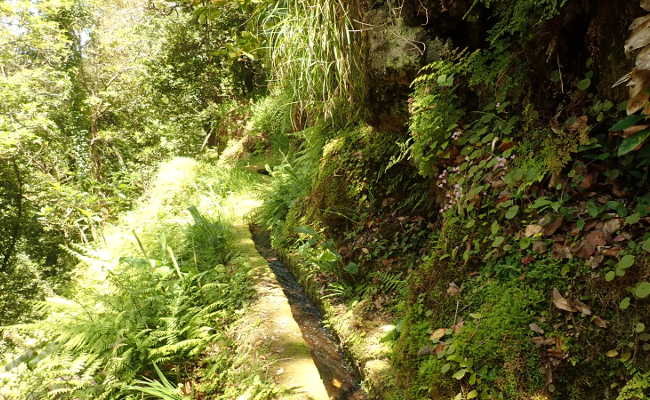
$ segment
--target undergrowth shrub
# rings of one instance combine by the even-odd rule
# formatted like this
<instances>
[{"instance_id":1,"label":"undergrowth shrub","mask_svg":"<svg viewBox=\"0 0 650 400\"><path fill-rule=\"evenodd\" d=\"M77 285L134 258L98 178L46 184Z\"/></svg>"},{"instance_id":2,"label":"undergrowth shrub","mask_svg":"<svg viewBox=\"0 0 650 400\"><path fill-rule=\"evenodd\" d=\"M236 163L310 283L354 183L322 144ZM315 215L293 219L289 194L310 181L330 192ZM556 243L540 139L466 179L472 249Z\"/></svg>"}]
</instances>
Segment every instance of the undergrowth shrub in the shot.
<instances>
[{"instance_id":1,"label":"undergrowth shrub","mask_svg":"<svg viewBox=\"0 0 650 400\"><path fill-rule=\"evenodd\" d=\"M285 241L290 234L288 226L291 225L290 212L297 209L304 198L308 194L311 187L311 178L306 170L300 166L300 161L291 161L285 157L285 161L271 171L272 180L264 195L264 202L256 214L256 219L263 227L271 232L271 236L275 246Z\"/></svg>"},{"instance_id":2,"label":"undergrowth shrub","mask_svg":"<svg viewBox=\"0 0 650 400\"><path fill-rule=\"evenodd\" d=\"M238 354L228 331L254 295L250 267L239 259L233 259L231 227L228 220L219 214L219 206L228 192L223 184L210 185L211 178L226 175L185 158L164 165L140 206L122 219L122 224L107 231L106 248L92 249L79 246L68 250L84 264L75 289L68 298L53 297L44 302L41 311L47 317L34 323L5 328L3 335L13 343L13 348L5 354L5 371L0 376L0 395L8 399L66 399L85 398L108 399L140 399L146 391L157 390L172 398L199 398L232 399L247 392L256 399L268 399L278 392L243 354ZM196 202L204 212L195 207L185 208L189 202Z\"/></svg>"},{"instance_id":3,"label":"undergrowth shrub","mask_svg":"<svg viewBox=\"0 0 650 400\"><path fill-rule=\"evenodd\" d=\"M280 94L267 96L260 100L252 106L251 117L247 125L247 130L252 133L262 135L263 138L267 136L271 148L275 151L287 151L289 144L289 138L288 134L293 131L292 110L292 106L291 99L287 96Z\"/></svg>"},{"instance_id":4,"label":"undergrowth shrub","mask_svg":"<svg viewBox=\"0 0 650 400\"><path fill-rule=\"evenodd\" d=\"M360 12L359 5L354 2L343 2L336 0L291 0L272 6L268 13L266 24L267 34L270 38L270 52L271 70L277 85L289 98L295 111L294 126L300 129L310 126L324 118L332 121L345 123L364 112L360 107L365 92L362 54L363 50L361 38L356 27Z\"/></svg>"}]
</instances>

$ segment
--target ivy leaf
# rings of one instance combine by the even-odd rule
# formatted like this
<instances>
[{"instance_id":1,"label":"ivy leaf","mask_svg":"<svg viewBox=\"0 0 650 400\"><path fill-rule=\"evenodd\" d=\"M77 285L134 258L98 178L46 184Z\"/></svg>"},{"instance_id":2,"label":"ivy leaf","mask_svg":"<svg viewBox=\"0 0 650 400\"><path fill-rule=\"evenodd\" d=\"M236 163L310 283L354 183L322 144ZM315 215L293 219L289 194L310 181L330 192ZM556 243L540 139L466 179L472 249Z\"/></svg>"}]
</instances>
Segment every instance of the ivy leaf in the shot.
<instances>
[{"instance_id":1,"label":"ivy leaf","mask_svg":"<svg viewBox=\"0 0 650 400\"><path fill-rule=\"evenodd\" d=\"M469 399L473 399L477 397L478 395L478 394L477 390L473 390L468 393L466 398L469 400Z\"/></svg>"},{"instance_id":2,"label":"ivy leaf","mask_svg":"<svg viewBox=\"0 0 650 400\"><path fill-rule=\"evenodd\" d=\"M629 225L638 223L640 221L640 217L641 217L639 213L636 213L632 214L625 219L625 223Z\"/></svg>"},{"instance_id":3,"label":"ivy leaf","mask_svg":"<svg viewBox=\"0 0 650 400\"><path fill-rule=\"evenodd\" d=\"M519 206L517 205L513 205L513 206L509 208L505 215L505 218L509 220L514 218L518 213L519 209Z\"/></svg>"},{"instance_id":4,"label":"ivy leaf","mask_svg":"<svg viewBox=\"0 0 650 400\"><path fill-rule=\"evenodd\" d=\"M636 150L643 145L646 140L650 137L650 129L638 133L635 135L625 139L623 141L620 145L618 151L618 157L622 156Z\"/></svg>"},{"instance_id":5,"label":"ivy leaf","mask_svg":"<svg viewBox=\"0 0 650 400\"><path fill-rule=\"evenodd\" d=\"M502 245L505 240L505 237L501 236L498 237L497 236L492 244L492 247L498 247Z\"/></svg>"},{"instance_id":6,"label":"ivy leaf","mask_svg":"<svg viewBox=\"0 0 650 400\"><path fill-rule=\"evenodd\" d=\"M646 327L644 323L639 323L635 324L634 332L636 333L641 333L645 331Z\"/></svg>"},{"instance_id":7,"label":"ivy leaf","mask_svg":"<svg viewBox=\"0 0 650 400\"><path fill-rule=\"evenodd\" d=\"M629 308L631 301L629 297L626 297L620 302L619 307L621 310L625 310L628 308Z\"/></svg>"},{"instance_id":8,"label":"ivy leaf","mask_svg":"<svg viewBox=\"0 0 650 400\"><path fill-rule=\"evenodd\" d=\"M545 206L547 206L553 203L553 202L549 200L545 197L539 197L541 198L537 198L531 207L534 208L541 208Z\"/></svg>"},{"instance_id":9,"label":"ivy leaf","mask_svg":"<svg viewBox=\"0 0 650 400\"><path fill-rule=\"evenodd\" d=\"M606 281L609 282L613 280L614 280L615 276L615 272L614 271L610 271L606 273L605 278Z\"/></svg>"},{"instance_id":10,"label":"ivy leaf","mask_svg":"<svg viewBox=\"0 0 650 400\"><path fill-rule=\"evenodd\" d=\"M579 81L577 86L578 86L579 89L584 91L585 90L589 88L591 84L591 79L586 79Z\"/></svg>"},{"instance_id":11,"label":"ivy leaf","mask_svg":"<svg viewBox=\"0 0 650 400\"><path fill-rule=\"evenodd\" d=\"M632 291L635 296L641 299L643 299L649 296L650 296L650 282L649 282L644 281L637 284Z\"/></svg>"},{"instance_id":12,"label":"ivy leaf","mask_svg":"<svg viewBox=\"0 0 650 400\"><path fill-rule=\"evenodd\" d=\"M448 372L451 368L452 367L451 363L447 363L442 366L441 371L443 374Z\"/></svg>"},{"instance_id":13,"label":"ivy leaf","mask_svg":"<svg viewBox=\"0 0 650 400\"><path fill-rule=\"evenodd\" d=\"M454 373L452 377L457 380L460 380L466 375L467 371L466 369L462 369Z\"/></svg>"},{"instance_id":14,"label":"ivy leaf","mask_svg":"<svg viewBox=\"0 0 650 400\"><path fill-rule=\"evenodd\" d=\"M623 269L627 269L631 267L634 263L635 261L635 257L631 255L624 255L618 263L617 268Z\"/></svg>"},{"instance_id":15,"label":"ivy leaf","mask_svg":"<svg viewBox=\"0 0 650 400\"><path fill-rule=\"evenodd\" d=\"M622 131L634 125L645 118L645 116L641 115L631 115L619 121L608 130L612 132Z\"/></svg>"}]
</instances>

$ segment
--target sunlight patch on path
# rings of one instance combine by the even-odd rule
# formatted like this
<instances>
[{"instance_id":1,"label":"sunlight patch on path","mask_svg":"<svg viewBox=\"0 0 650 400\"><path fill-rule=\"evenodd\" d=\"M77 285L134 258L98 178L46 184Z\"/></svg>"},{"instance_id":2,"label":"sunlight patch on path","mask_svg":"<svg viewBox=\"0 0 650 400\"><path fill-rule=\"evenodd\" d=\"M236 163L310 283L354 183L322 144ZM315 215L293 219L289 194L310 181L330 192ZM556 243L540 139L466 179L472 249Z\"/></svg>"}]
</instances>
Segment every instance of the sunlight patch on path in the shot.
<instances>
[{"instance_id":1,"label":"sunlight patch on path","mask_svg":"<svg viewBox=\"0 0 650 400\"><path fill-rule=\"evenodd\" d=\"M260 357L269 357L273 361L270 373L274 376L277 383L286 388L296 388L296 394L288 398L296 400L308 399L319 400L327 400L329 397L316 366L298 325L294 319L288 300L267 263L256 250L244 216L260 204L260 200L244 195L231 197L224 208L231 211L235 219L236 242L241 256L257 271L255 289L258 294L258 299L237 327L235 334L245 346L258 349Z\"/></svg>"}]
</instances>

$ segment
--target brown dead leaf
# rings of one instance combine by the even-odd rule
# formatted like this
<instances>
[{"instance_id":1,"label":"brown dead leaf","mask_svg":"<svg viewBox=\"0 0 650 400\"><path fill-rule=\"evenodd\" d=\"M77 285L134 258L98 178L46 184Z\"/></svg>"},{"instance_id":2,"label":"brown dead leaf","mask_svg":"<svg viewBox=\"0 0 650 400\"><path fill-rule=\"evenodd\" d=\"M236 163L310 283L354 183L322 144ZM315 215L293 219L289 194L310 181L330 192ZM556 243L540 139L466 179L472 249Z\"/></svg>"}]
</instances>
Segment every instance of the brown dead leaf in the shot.
<instances>
[{"instance_id":1,"label":"brown dead leaf","mask_svg":"<svg viewBox=\"0 0 650 400\"><path fill-rule=\"evenodd\" d=\"M534 257L530 255L527 255L521 259L521 263L524 265L527 265L533 262L534 261Z\"/></svg>"},{"instance_id":2,"label":"brown dead leaf","mask_svg":"<svg viewBox=\"0 0 650 400\"><path fill-rule=\"evenodd\" d=\"M586 232L590 231L596 228L597 228L600 223L600 221L596 220L588 222L585 226L584 229L585 233Z\"/></svg>"},{"instance_id":3,"label":"brown dead leaf","mask_svg":"<svg viewBox=\"0 0 650 400\"><path fill-rule=\"evenodd\" d=\"M555 340L552 338L547 338L540 336L536 336L538 337L533 337L531 340L535 345L539 347L544 346L550 346L555 344Z\"/></svg>"},{"instance_id":4,"label":"brown dead leaf","mask_svg":"<svg viewBox=\"0 0 650 400\"><path fill-rule=\"evenodd\" d=\"M605 222L603 226L603 232L607 235L611 235L616 232L620 229L624 221L620 218L614 218Z\"/></svg>"},{"instance_id":5,"label":"brown dead leaf","mask_svg":"<svg viewBox=\"0 0 650 400\"><path fill-rule=\"evenodd\" d=\"M612 188L612 192L615 196L619 198L626 197L627 194L623 188L621 188L618 184L614 183Z\"/></svg>"},{"instance_id":6,"label":"brown dead leaf","mask_svg":"<svg viewBox=\"0 0 650 400\"><path fill-rule=\"evenodd\" d=\"M515 146L515 142L513 141L509 142L504 142L499 145L499 149L502 153L503 152Z\"/></svg>"},{"instance_id":7,"label":"brown dead leaf","mask_svg":"<svg viewBox=\"0 0 650 400\"><path fill-rule=\"evenodd\" d=\"M437 355L443 352L445 349L447 345L446 343L438 343L434 349L434 353Z\"/></svg>"},{"instance_id":8,"label":"brown dead leaf","mask_svg":"<svg viewBox=\"0 0 650 400\"><path fill-rule=\"evenodd\" d=\"M634 69L631 74L631 78L628 84L629 88L629 99L627 107L627 111L628 115L633 114L644 107L648 101L650 95L647 90L650 85L650 71L644 70L638 70ZM650 39L650 29L645 30Z\"/></svg>"},{"instance_id":9,"label":"brown dead leaf","mask_svg":"<svg viewBox=\"0 0 650 400\"><path fill-rule=\"evenodd\" d=\"M605 232L599 230L595 230L586 235L585 239L582 242L579 249L576 254L579 257L586 259L590 258L595 252L598 246L602 246L606 244L606 236Z\"/></svg>"},{"instance_id":10,"label":"brown dead leaf","mask_svg":"<svg viewBox=\"0 0 650 400\"><path fill-rule=\"evenodd\" d=\"M650 0L641 0L640 3L641 8L642 8L647 11L650 11Z\"/></svg>"},{"instance_id":11,"label":"brown dead leaf","mask_svg":"<svg viewBox=\"0 0 650 400\"><path fill-rule=\"evenodd\" d=\"M650 20L645 17L639 17L633 21L630 27L632 32L625 43L624 50L625 48L625 52L629 54L631 52L644 47L650 44Z\"/></svg>"},{"instance_id":12,"label":"brown dead leaf","mask_svg":"<svg viewBox=\"0 0 650 400\"><path fill-rule=\"evenodd\" d=\"M526 226L526 227L524 235L527 237L531 237L540 233L543 231L543 227L540 225L533 224Z\"/></svg>"},{"instance_id":13,"label":"brown dead leaf","mask_svg":"<svg viewBox=\"0 0 650 400\"><path fill-rule=\"evenodd\" d=\"M564 217L562 216L558 216L560 217L555 218L552 222L544 226L543 231L544 236L549 236L554 234L562 225L564 221Z\"/></svg>"},{"instance_id":14,"label":"brown dead leaf","mask_svg":"<svg viewBox=\"0 0 650 400\"><path fill-rule=\"evenodd\" d=\"M547 251L547 247L545 242L540 240L536 241L535 241L532 246L533 251L539 254L544 253Z\"/></svg>"},{"instance_id":15,"label":"brown dead leaf","mask_svg":"<svg viewBox=\"0 0 650 400\"><path fill-rule=\"evenodd\" d=\"M577 311L577 309L565 298L564 298L556 288L553 288L552 293L552 301L556 308L573 313Z\"/></svg>"},{"instance_id":16,"label":"brown dead leaf","mask_svg":"<svg viewBox=\"0 0 650 400\"><path fill-rule=\"evenodd\" d=\"M642 17L637 18L633 21L629 27L630 32L635 30L646 22L650 20L650 14L647 15ZM643 4L643 1L648 1L650 4L650 0L643 0L642 2Z\"/></svg>"},{"instance_id":17,"label":"brown dead leaf","mask_svg":"<svg viewBox=\"0 0 650 400\"><path fill-rule=\"evenodd\" d=\"M579 185L580 189L585 190L589 190L593 185L596 180L597 175L598 174L594 172L586 175L583 180Z\"/></svg>"},{"instance_id":18,"label":"brown dead leaf","mask_svg":"<svg viewBox=\"0 0 650 400\"><path fill-rule=\"evenodd\" d=\"M607 242L608 235L603 231L599 230L594 230L586 235L585 240L586 240L592 245L596 247L605 245Z\"/></svg>"},{"instance_id":19,"label":"brown dead leaf","mask_svg":"<svg viewBox=\"0 0 650 400\"><path fill-rule=\"evenodd\" d=\"M592 312L590 308L585 304L579 300L572 301L572 305L579 311L580 311L583 316L587 316L592 314Z\"/></svg>"},{"instance_id":20,"label":"brown dead leaf","mask_svg":"<svg viewBox=\"0 0 650 400\"><path fill-rule=\"evenodd\" d=\"M450 296L457 296L460 292L461 291L459 287L453 282L450 282L447 290L447 294Z\"/></svg>"},{"instance_id":21,"label":"brown dead leaf","mask_svg":"<svg viewBox=\"0 0 650 400\"><path fill-rule=\"evenodd\" d=\"M566 259L572 259L573 255L569 247L560 243L555 243L553 247L553 256L557 258Z\"/></svg>"},{"instance_id":22,"label":"brown dead leaf","mask_svg":"<svg viewBox=\"0 0 650 400\"><path fill-rule=\"evenodd\" d=\"M594 315L593 320L595 325L596 325L601 328L607 328L608 323L600 317L598 315Z\"/></svg>"},{"instance_id":23,"label":"brown dead leaf","mask_svg":"<svg viewBox=\"0 0 650 400\"><path fill-rule=\"evenodd\" d=\"M457 332L458 334L463 327L464 325L464 320L461 319L459 322L452 326L453 333L457 334Z\"/></svg>"},{"instance_id":24,"label":"brown dead leaf","mask_svg":"<svg viewBox=\"0 0 650 400\"><path fill-rule=\"evenodd\" d=\"M570 131L575 132L581 132L587 130L589 126L588 125L588 116L584 115L575 119L575 120L568 128Z\"/></svg>"},{"instance_id":25,"label":"brown dead leaf","mask_svg":"<svg viewBox=\"0 0 650 400\"><path fill-rule=\"evenodd\" d=\"M603 254L601 255L612 257L618 257L619 254L622 249L619 247L613 247L611 248L603 249L601 253Z\"/></svg>"},{"instance_id":26,"label":"brown dead leaf","mask_svg":"<svg viewBox=\"0 0 650 400\"><path fill-rule=\"evenodd\" d=\"M447 328L440 328L438 329L437 329L431 334L430 338L435 341L439 340L446 335Z\"/></svg>"},{"instance_id":27,"label":"brown dead leaf","mask_svg":"<svg viewBox=\"0 0 650 400\"><path fill-rule=\"evenodd\" d=\"M592 269L594 269L598 267L603 262L604 258L604 256L602 255L597 255L590 257L587 263Z\"/></svg>"},{"instance_id":28,"label":"brown dead leaf","mask_svg":"<svg viewBox=\"0 0 650 400\"><path fill-rule=\"evenodd\" d=\"M530 329L534 332L539 334L542 335L544 334L544 330L535 323L530 323L532 324L529 324Z\"/></svg>"},{"instance_id":29,"label":"brown dead leaf","mask_svg":"<svg viewBox=\"0 0 650 400\"><path fill-rule=\"evenodd\" d=\"M613 241L616 242L624 242L622 241L630 240L632 237L630 233L624 232L614 237Z\"/></svg>"}]
</instances>

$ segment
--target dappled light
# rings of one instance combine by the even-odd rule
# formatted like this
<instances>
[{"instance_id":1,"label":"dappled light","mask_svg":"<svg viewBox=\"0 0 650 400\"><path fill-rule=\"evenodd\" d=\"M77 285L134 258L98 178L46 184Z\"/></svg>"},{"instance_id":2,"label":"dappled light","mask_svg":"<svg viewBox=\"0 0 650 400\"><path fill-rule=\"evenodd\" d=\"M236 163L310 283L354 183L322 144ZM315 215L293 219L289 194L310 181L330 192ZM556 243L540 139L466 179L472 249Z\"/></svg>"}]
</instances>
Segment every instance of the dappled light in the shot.
<instances>
[{"instance_id":1,"label":"dappled light","mask_svg":"<svg viewBox=\"0 0 650 400\"><path fill-rule=\"evenodd\" d=\"M650 400L650 0L177 0L0 0L0 400Z\"/></svg>"}]
</instances>

